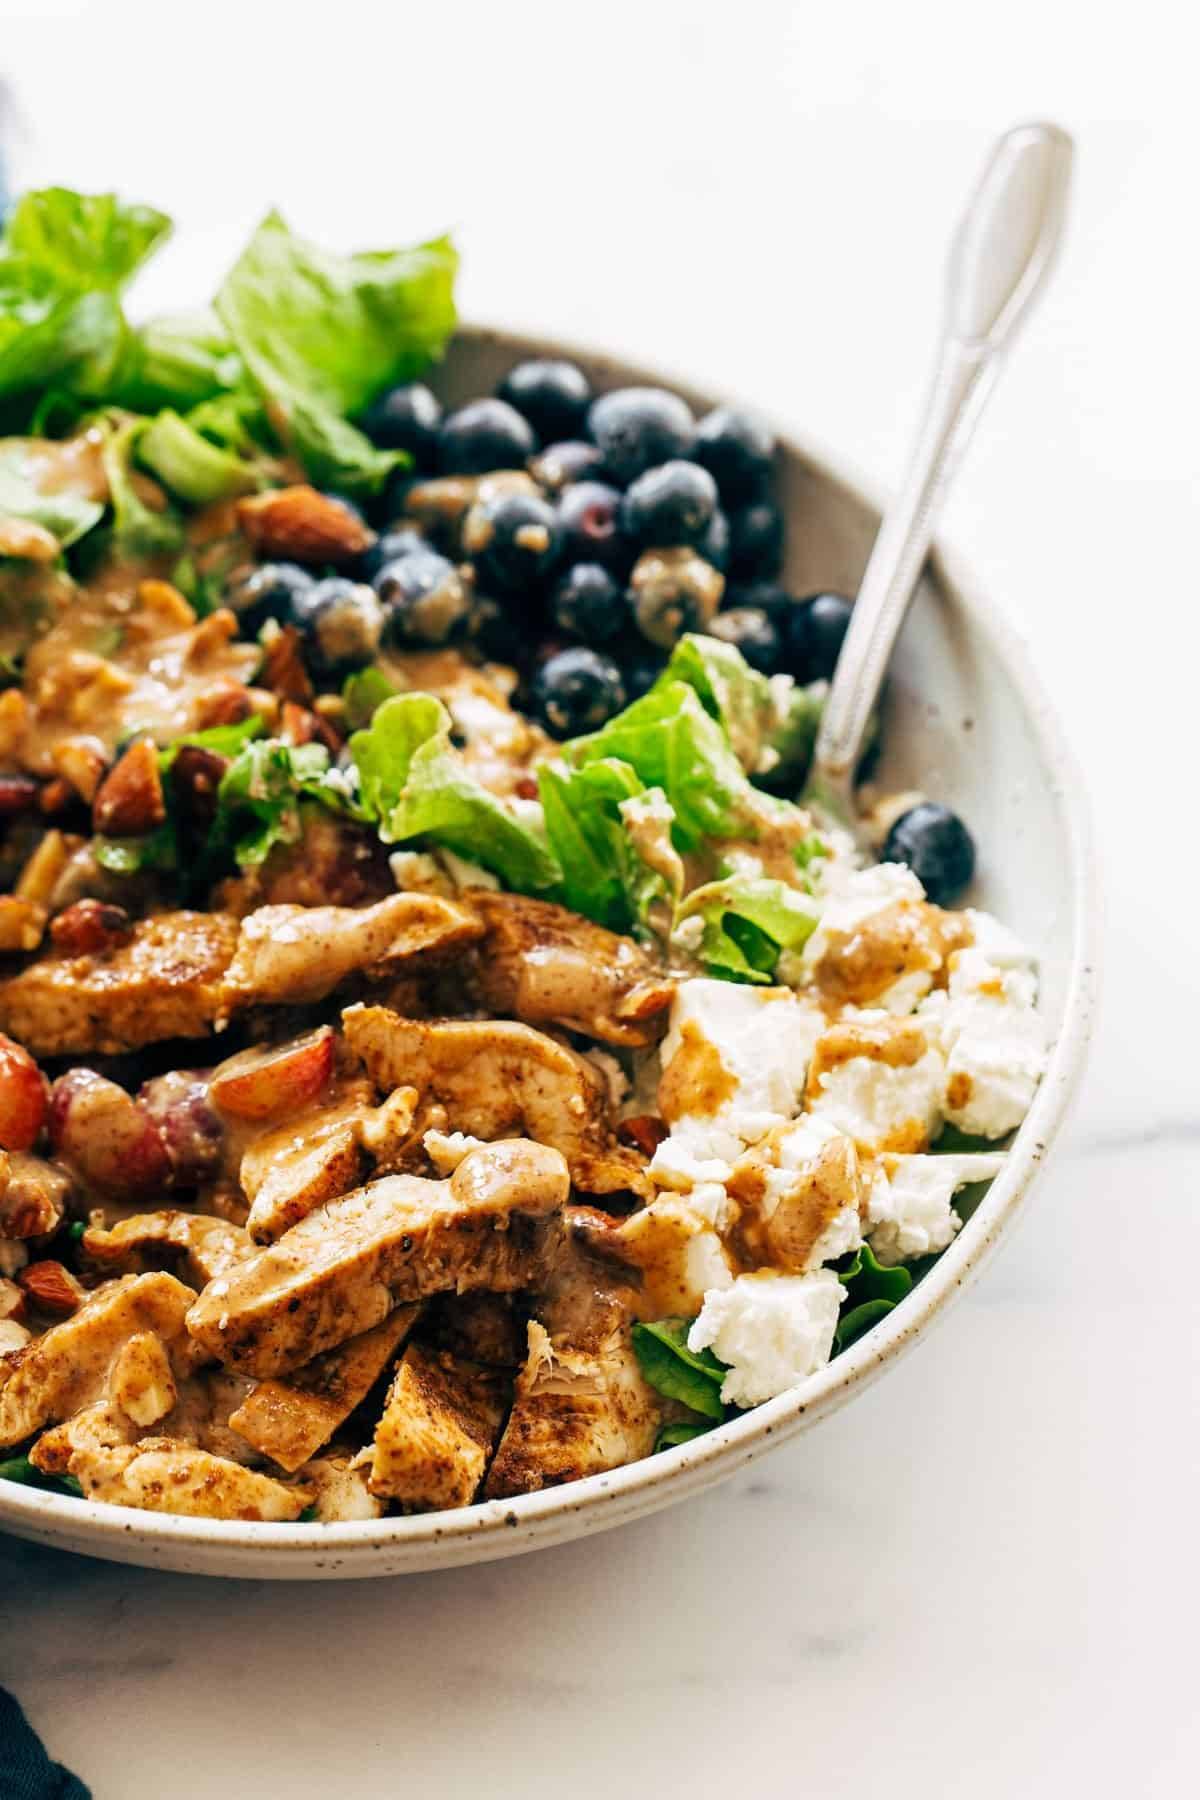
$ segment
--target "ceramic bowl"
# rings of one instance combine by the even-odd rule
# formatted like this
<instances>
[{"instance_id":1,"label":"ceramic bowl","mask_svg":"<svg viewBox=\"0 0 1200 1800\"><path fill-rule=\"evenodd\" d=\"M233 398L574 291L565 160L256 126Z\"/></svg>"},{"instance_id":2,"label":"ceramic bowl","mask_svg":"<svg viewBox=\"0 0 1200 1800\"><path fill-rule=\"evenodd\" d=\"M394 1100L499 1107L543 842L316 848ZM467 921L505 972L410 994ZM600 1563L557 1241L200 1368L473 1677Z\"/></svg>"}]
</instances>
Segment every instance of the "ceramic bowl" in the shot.
<instances>
[{"instance_id":1,"label":"ceramic bowl","mask_svg":"<svg viewBox=\"0 0 1200 1800\"><path fill-rule=\"evenodd\" d=\"M1041 958L1042 998L1053 1046L1046 1075L1004 1168L937 1264L894 1312L807 1383L691 1443L612 1472L542 1493L448 1513L323 1526L193 1520L91 1503L0 1481L0 1526L27 1538L99 1557L180 1571L261 1578L341 1579L433 1569L523 1553L619 1524L694 1495L842 1407L923 1338L1015 1220L1063 1118L1083 1064L1094 1002L1096 888L1085 801L1078 772L1021 644L956 562L939 555L929 569L900 639L887 695L881 782L887 788L920 788L963 813L978 837L980 866L971 901L992 911L1035 947ZM782 433L778 489L789 521L786 585L801 596L824 589L854 594L878 525L878 507L821 454ZM490 390L512 362L531 354L569 355L587 368L599 388L660 382L686 394L699 413L715 400L674 377L579 350L491 330L461 330L437 382L451 404Z\"/></svg>"}]
</instances>

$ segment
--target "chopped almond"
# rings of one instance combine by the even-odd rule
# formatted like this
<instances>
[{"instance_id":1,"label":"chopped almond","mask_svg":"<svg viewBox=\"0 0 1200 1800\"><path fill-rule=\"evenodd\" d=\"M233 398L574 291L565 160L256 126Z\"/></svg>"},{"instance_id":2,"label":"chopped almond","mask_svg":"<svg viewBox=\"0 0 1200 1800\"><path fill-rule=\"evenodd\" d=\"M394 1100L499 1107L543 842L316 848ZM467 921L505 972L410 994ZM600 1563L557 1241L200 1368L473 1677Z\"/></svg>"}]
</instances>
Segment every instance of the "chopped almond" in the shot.
<instances>
[{"instance_id":1,"label":"chopped almond","mask_svg":"<svg viewBox=\"0 0 1200 1800\"><path fill-rule=\"evenodd\" d=\"M0 952L26 952L36 949L41 941L47 917L46 908L38 903L11 895L0 896Z\"/></svg>"},{"instance_id":2,"label":"chopped almond","mask_svg":"<svg viewBox=\"0 0 1200 1800\"><path fill-rule=\"evenodd\" d=\"M96 831L113 836L131 836L145 834L165 821L166 813L156 746L150 738L141 738L132 743L101 785L93 804L93 824Z\"/></svg>"},{"instance_id":3,"label":"chopped almond","mask_svg":"<svg viewBox=\"0 0 1200 1800\"><path fill-rule=\"evenodd\" d=\"M59 776L89 805L93 802L106 771L108 760L101 745L94 738L64 739L52 748L51 757Z\"/></svg>"},{"instance_id":4,"label":"chopped almond","mask_svg":"<svg viewBox=\"0 0 1200 1800\"><path fill-rule=\"evenodd\" d=\"M293 626L284 626L265 646L262 673L262 680L280 699L306 705L312 700L314 689L303 660L301 633Z\"/></svg>"},{"instance_id":5,"label":"chopped almond","mask_svg":"<svg viewBox=\"0 0 1200 1800\"><path fill-rule=\"evenodd\" d=\"M63 1318L77 1311L87 1297L86 1291L73 1274L60 1261L44 1260L30 1264L20 1272L17 1278L21 1287L36 1308Z\"/></svg>"},{"instance_id":6,"label":"chopped almond","mask_svg":"<svg viewBox=\"0 0 1200 1800\"><path fill-rule=\"evenodd\" d=\"M50 937L57 949L71 956L84 955L113 948L128 941L133 929L130 915L123 907L91 898L84 898L69 906L53 920L50 926Z\"/></svg>"},{"instance_id":7,"label":"chopped almond","mask_svg":"<svg viewBox=\"0 0 1200 1800\"><path fill-rule=\"evenodd\" d=\"M246 498L238 505L238 517L244 531L260 555L292 559L304 563L344 563L363 553L375 540L375 535L346 504L307 485L297 485Z\"/></svg>"},{"instance_id":8,"label":"chopped almond","mask_svg":"<svg viewBox=\"0 0 1200 1800\"><path fill-rule=\"evenodd\" d=\"M55 829L47 831L25 864L15 886L15 897L42 906L47 904L74 848L81 841L75 838L70 845L63 833Z\"/></svg>"}]
</instances>

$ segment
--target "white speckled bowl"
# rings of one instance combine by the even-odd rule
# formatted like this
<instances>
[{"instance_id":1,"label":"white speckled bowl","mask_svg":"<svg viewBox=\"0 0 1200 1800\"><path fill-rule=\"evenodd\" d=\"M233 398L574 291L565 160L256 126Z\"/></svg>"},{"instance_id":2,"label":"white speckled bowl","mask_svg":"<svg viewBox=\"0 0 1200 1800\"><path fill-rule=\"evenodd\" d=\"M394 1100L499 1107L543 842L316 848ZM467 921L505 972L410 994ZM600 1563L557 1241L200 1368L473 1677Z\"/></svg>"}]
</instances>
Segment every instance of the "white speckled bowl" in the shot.
<instances>
[{"instance_id":1,"label":"white speckled bowl","mask_svg":"<svg viewBox=\"0 0 1200 1800\"><path fill-rule=\"evenodd\" d=\"M188 1572L263 1578L338 1579L425 1570L518 1554L621 1523L700 1491L843 1405L922 1337L1012 1224L1064 1115L1084 1062L1095 998L1097 888L1081 779L1021 645L955 563L940 558L924 584L899 644L888 699L881 780L893 788L919 787L961 811L975 830L982 856L973 901L994 912L1039 950L1053 1048L1047 1073L1003 1172L935 1267L896 1311L808 1383L694 1442L603 1476L522 1498L441 1514L330 1526L233 1523L170 1517L77 1500L0 1481L0 1526L29 1539L109 1559ZM854 593L877 527L878 509L819 455L784 437L779 487L789 518L788 586L800 595L824 589ZM702 409L714 402L671 377L561 346L469 328L459 334L438 383L452 403L489 390L514 360L533 353L571 355L587 367L600 387L665 381Z\"/></svg>"}]
</instances>

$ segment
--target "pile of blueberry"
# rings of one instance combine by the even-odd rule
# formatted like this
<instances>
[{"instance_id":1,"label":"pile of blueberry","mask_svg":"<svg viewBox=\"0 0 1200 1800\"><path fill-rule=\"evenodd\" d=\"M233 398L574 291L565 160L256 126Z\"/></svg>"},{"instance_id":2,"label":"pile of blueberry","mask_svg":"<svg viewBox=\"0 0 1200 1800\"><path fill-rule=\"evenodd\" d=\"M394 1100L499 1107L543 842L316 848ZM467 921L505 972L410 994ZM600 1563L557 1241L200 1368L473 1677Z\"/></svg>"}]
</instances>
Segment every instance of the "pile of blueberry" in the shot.
<instances>
[{"instance_id":1,"label":"pile of blueberry","mask_svg":"<svg viewBox=\"0 0 1200 1800\"><path fill-rule=\"evenodd\" d=\"M293 565L270 564L246 577L234 602L245 617L285 616L304 630L316 665L333 673L370 661L383 643L401 649L474 641L483 653L518 665L527 706L556 738L594 729L649 686L681 633L699 630L723 637L764 673L786 672L805 682L831 674L846 630L851 603L834 593L797 600L778 585L784 543L784 519L770 492L775 444L761 423L722 407L697 421L682 398L661 388L626 388L595 396L585 372L566 360L535 359L515 365L494 395L446 412L423 384L396 386L377 400L361 423L378 447L407 451L412 465L384 497L382 535L355 569L319 580Z\"/></svg>"}]
</instances>

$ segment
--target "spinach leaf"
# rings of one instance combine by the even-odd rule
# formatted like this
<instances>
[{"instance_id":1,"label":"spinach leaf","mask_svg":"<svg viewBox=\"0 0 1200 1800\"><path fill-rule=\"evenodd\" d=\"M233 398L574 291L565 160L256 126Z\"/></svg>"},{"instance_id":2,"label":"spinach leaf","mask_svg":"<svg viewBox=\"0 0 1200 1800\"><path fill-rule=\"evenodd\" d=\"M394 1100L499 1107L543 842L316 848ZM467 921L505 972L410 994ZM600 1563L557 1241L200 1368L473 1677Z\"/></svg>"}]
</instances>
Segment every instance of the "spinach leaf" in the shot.
<instances>
[{"instance_id":1,"label":"spinach leaf","mask_svg":"<svg viewBox=\"0 0 1200 1800\"><path fill-rule=\"evenodd\" d=\"M909 1270L901 1266L886 1266L879 1263L869 1245L864 1243L857 1251L834 1266L847 1295L840 1312L834 1339L834 1353L844 1350L889 1312L913 1287L913 1279Z\"/></svg>"},{"instance_id":2,"label":"spinach leaf","mask_svg":"<svg viewBox=\"0 0 1200 1800\"><path fill-rule=\"evenodd\" d=\"M429 694L407 693L386 700L375 713L370 727L353 735L348 747L359 776L362 807L386 844L424 837L488 868L517 892L544 892L558 887L562 872L552 851L541 835L473 777L450 741L451 717L441 702Z\"/></svg>"},{"instance_id":3,"label":"spinach leaf","mask_svg":"<svg viewBox=\"0 0 1200 1800\"><path fill-rule=\"evenodd\" d=\"M659 1429L654 1446L655 1453L692 1441L715 1428L715 1421L702 1423L689 1423L676 1421L665 1424Z\"/></svg>"},{"instance_id":4,"label":"spinach leaf","mask_svg":"<svg viewBox=\"0 0 1200 1800\"><path fill-rule=\"evenodd\" d=\"M380 390L414 375L441 352L456 323L453 293L458 254L445 236L407 249L361 253L347 257L325 252L293 233L276 212L266 217L217 293L216 309L266 406L271 423L281 440L299 456L317 482L350 491L374 492L397 464L407 462L402 453L379 451L348 419L362 412Z\"/></svg>"},{"instance_id":5,"label":"spinach leaf","mask_svg":"<svg viewBox=\"0 0 1200 1800\"><path fill-rule=\"evenodd\" d=\"M633 1345L643 1376L652 1388L716 1422L724 1421L725 1410L719 1393L727 1370L709 1349L694 1353L687 1347L687 1335L692 1321L676 1318L669 1318L652 1323L635 1323L632 1328Z\"/></svg>"},{"instance_id":6,"label":"spinach leaf","mask_svg":"<svg viewBox=\"0 0 1200 1800\"><path fill-rule=\"evenodd\" d=\"M83 1489L78 1480L72 1476L57 1476L45 1473L35 1467L27 1456L19 1455L0 1462L0 1479L7 1480L49 1491L66 1493L76 1497L83 1497Z\"/></svg>"}]
</instances>

